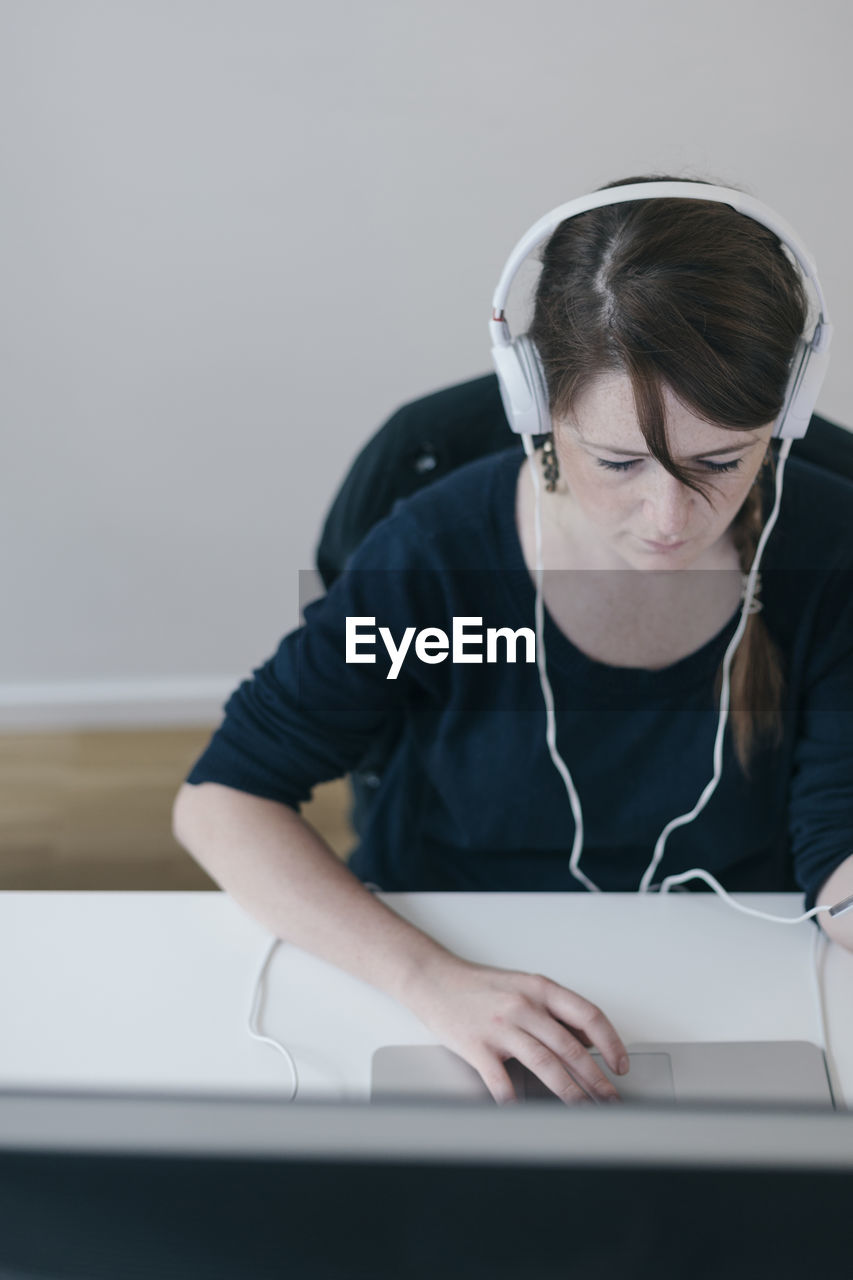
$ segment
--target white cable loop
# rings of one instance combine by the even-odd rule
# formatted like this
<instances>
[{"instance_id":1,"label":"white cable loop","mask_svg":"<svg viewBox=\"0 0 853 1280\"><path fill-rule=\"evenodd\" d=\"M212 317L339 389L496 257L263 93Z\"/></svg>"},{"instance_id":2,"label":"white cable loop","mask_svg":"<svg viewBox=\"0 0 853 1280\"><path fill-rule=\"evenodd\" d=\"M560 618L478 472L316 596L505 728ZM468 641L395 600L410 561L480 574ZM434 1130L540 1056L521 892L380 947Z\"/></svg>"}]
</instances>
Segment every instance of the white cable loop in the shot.
<instances>
[{"instance_id":1,"label":"white cable loop","mask_svg":"<svg viewBox=\"0 0 853 1280\"><path fill-rule=\"evenodd\" d=\"M666 877L662 882L660 888L660 894L667 893L674 886L696 878L702 879L706 883L731 907L747 915L785 924L799 924L813 918L822 911L832 911L831 904L820 904L795 917L779 916L748 907L734 899L723 887L712 874L703 869L695 868L688 871Z\"/></svg>"},{"instance_id":2,"label":"white cable loop","mask_svg":"<svg viewBox=\"0 0 853 1280\"><path fill-rule=\"evenodd\" d=\"M280 944L280 939L274 938L269 946L255 984L253 999L248 1021L248 1029L251 1037L274 1048L284 1056L288 1063L292 1078L291 1092L285 1101L291 1102L295 1099L298 1091L299 1083L297 1068L294 1060L288 1049L278 1041L259 1030L261 1007L265 990L266 975L274 954Z\"/></svg>"}]
</instances>

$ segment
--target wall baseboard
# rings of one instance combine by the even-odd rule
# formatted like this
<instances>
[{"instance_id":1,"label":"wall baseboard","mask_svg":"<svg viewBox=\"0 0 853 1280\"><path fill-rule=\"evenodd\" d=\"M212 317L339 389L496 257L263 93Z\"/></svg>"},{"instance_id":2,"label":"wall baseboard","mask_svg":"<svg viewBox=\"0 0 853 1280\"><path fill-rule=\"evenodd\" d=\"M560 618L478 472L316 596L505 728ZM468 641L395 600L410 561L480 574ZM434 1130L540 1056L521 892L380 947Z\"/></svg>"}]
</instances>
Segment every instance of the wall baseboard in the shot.
<instances>
[{"instance_id":1,"label":"wall baseboard","mask_svg":"<svg viewBox=\"0 0 853 1280\"><path fill-rule=\"evenodd\" d=\"M200 678L168 678L54 682L0 685L0 730L126 728L175 726L190 727L215 725L221 720L223 704L241 680L237 676L212 676Z\"/></svg>"}]
</instances>

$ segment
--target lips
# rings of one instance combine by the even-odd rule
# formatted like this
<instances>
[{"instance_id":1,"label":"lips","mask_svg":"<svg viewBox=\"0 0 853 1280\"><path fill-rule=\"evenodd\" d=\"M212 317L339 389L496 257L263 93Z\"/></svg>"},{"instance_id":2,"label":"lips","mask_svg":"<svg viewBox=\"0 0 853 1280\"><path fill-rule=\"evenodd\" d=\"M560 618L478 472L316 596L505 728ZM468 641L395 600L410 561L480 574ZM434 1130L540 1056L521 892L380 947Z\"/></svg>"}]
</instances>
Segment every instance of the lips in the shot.
<instances>
[{"instance_id":1,"label":"lips","mask_svg":"<svg viewBox=\"0 0 853 1280\"><path fill-rule=\"evenodd\" d=\"M677 550L687 544L685 540L669 543L661 543L646 539L642 539L643 543L652 550L660 552L669 552Z\"/></svg>"}]
</instances>

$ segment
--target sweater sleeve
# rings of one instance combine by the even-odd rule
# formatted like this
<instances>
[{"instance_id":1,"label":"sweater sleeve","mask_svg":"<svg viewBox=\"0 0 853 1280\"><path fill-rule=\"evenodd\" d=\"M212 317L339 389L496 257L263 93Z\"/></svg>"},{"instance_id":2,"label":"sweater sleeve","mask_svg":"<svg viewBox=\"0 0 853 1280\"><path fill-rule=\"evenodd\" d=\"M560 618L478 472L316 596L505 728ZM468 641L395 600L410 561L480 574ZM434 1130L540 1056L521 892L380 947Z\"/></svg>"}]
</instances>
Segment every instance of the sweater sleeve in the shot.
<instances>
[{"instance_id":1,"label":"sweater sleeve","mask_svg":"<svg viewBox=\"0 0 853 1280\"><path fill-rule=\"evenodd\" d=\"M832 574L815 622L813 647L807 666L796 739L789 797L789 838L797 882L805 892L807 909L811 908L824 881L853 851L853 570L847 569Z\"/></svg>"},{"instance_id":2,"label":"sweater sleeve","mask_svg":"<svg viewBox=\"0 0 853 1280\"><path fill-rule=\"evenodd\" d=\"M238 687L226 704L224 720L186 779L192 785L212 781L298 809L310 796L314 784L345 774L357 766L376 737L403 713L407 700L426 691L416 684L436 669L417 663L405 663L396 679L388 678L392 663L377 628L387 626L397 644L407 626L424 627L424 611L438 617L441 573L429 565L424 540L403 511L379 523L325 597L306 608L304 625L284 638L275 654ZM360 644L359 653L375 655L375 662L346 662L346 618L375 619L375 626L361 625L362 633L377 632L374 646Z\"/></svg>"}]
</instances>

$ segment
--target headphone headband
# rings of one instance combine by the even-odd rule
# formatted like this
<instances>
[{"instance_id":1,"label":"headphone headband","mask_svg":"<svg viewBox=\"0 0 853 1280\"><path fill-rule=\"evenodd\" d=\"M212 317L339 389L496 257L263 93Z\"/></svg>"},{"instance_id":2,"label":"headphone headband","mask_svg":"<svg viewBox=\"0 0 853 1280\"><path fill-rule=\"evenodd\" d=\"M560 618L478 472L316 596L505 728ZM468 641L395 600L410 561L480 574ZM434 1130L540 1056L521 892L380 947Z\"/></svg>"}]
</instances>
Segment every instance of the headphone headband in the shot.
<instances>
[{"instance_id":1,"label":"headphone headband","mask_svg":"<svg viewBox=\"0 0 853 1280\"><path fill-rule=\"evenodd\" d=\"M547 240L563 221L594 209L627 202L660 199L686 199L724 203L768 228L785 244L814 288L820 312L810 339L803 336L795 353L783 408L774 428L774 436L798 437L804 435L826 373L832 328L813 257L793 229L782 217L754 197L733 189L678 180L629 184L591 193L559 206L540 218L518 241L504 267L493 296L490 335L505 408L513 430L526 434L544 434L551 430L544 379L534 344L525 336L513 341L504 313L511 284L520 267L532 251Z\"/></svg>"}]
</instances>

